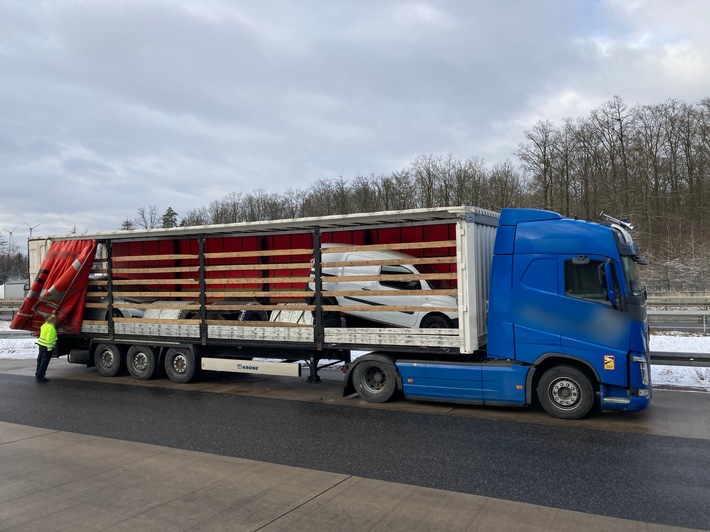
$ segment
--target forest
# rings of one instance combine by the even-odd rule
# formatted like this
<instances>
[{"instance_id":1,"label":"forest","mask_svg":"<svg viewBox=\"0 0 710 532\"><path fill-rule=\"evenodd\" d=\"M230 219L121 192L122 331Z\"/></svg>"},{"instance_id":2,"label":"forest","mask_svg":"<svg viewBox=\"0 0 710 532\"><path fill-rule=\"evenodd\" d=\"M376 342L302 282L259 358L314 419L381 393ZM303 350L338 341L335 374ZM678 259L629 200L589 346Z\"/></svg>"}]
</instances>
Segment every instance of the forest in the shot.
<instances>
[{"instance_id":1,"label":"forest","mask_svg":"<svg viewBox=\"0 0 710 532\"><path fill-rule=\"evenodd\" d=\"M4 284L8 281L22 280L26 282L28 274L28 265L27 256L18 250L14 244L11 246L7 240L0 239L0 284Z\"/></svg>"},{"instance_id":2,"label":"forest","mask_svg":"<svg viewBox=\"0 0 710 532\"><path fill-rule=\"evenodd\" d=\"M180 215L170 207L160 216L157 206L140 207L136 218L123 220L122 229L200 225L377 211L461 205L477 206L497 211L505 207L526 207L553 210L569 216L597 222L602 211L618 218L628 218L635 226L633 233L650 264L641 270L649 291L685 291L710 290L710 97L693 104L671 99L660 104L630 106L616 96L584 116L559 122L540 121L524 132L524 141L514 150L516 159L488 164L476 155L463 160L450 155L421 155L406 167L386 174L323 178L307 186L294 186L280 194L259 190L234 192Z\"/></svg>"}]
</instances>

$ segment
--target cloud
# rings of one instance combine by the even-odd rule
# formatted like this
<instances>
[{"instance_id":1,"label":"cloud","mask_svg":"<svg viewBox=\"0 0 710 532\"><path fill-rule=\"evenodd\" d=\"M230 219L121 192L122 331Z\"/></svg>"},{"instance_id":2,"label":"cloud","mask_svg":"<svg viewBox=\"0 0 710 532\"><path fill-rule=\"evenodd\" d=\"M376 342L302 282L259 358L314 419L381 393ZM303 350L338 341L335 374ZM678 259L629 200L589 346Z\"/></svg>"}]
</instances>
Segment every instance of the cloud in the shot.
<instances>
[{"instance_id":1,"label":"cloud","mask_svg":"<svg viewBox=\"0 0 710 532\"><path fill-rule=\"evenodd\" d=\"M271 192L305 186L321 178L386 172L398 169L420 154L451 153L458 157L483 156L490 164L512 157L525 129L542 119L556 121L585 114L618 93L628 104L660 102L672 97L694 102L708 95L710 42L705 25L710 9L700 2L629 1L458 1L267 2L131 0L97 2L66 0L52 3L21 2L0 4L0 228L19 222L40 223L43 234L64 233L74 226L96 230L114 229L140 205L154 204L183 213L233 191L248 191L260 186Z\"/></svg>"}]
</instances>

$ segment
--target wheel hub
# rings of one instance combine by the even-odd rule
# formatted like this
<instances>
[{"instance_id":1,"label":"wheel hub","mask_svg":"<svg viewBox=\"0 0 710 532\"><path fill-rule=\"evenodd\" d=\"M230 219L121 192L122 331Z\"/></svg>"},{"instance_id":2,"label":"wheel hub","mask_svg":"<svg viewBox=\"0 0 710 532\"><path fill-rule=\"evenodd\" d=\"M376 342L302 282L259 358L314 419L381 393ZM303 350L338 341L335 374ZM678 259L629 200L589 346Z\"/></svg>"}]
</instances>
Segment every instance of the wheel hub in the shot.
<instances>
[{"instance_id":1,"label":"wheel hub","mask_svg":"<svg viewBox=\"0 0 710 532\"><path fill-rule=\"evenodd\" d=\"M365 379L365 384L370 390L374 392L381 391L384 387L386 380L386 375L381 371L377 368L369 368L366 374Z\"/></svg>"},{"instance_id":2,"label":"wheel hub","mask_svg":"<svg viewBox=\"0 0 710 532\"><path fill-rule=\"evenodd\" d=\"M135 354L133 360L133 364L136 369L140 371L145 371L148 366L148 360L146 354L141 352Z\"/></svg>"},{"instance_id":3,"label":"wheel hub","mask_svg":"<svg viewBox=\"0 0 710 532\"><path fill-rule=\"evenodd\" d=\"M104 350L101 354L101 361L102 365L106 368L110 368L113 366L114 362L114 356L112 351L108 350Z\"/></svg>"},{"instance_id":4,"label":"wheel hub","mask_svg":"<svg viewBox=\"0 0 710 532\"><path fill-rule=\"evenodd\" d=\"M172 363L172 367L175 372L181 374L185 373L187 365L187 360L184 354L178 354L173 357Z\"/></svg>"},{"instance_id":5,"label":"wheel hub","mask_svg":"<svg viewBox=\"0 0 710 532\"><path fill-rule=\"evenodd\" d=\"M550 386L550 398L559 406L565 408L572 408L577 404L580 398L580 387L578 383L569 378L559 378L552 382Z\"/></svg>"}]
</instances>

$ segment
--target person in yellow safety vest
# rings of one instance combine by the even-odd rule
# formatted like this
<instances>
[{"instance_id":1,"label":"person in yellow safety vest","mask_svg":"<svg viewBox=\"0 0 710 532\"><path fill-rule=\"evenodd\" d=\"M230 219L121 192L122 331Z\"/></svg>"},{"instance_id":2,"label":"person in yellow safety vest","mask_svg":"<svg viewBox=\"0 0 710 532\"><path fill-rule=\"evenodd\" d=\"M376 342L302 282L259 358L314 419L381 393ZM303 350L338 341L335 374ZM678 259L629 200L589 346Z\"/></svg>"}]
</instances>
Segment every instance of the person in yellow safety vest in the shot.
<instances>
[{"instance_id":1,"label":"person in yellow safety vest","mask_svg":"<svg viewBox=\"0 0 710 532\"><path fill-rule=\"evenodd\" d=\"M46 318L45 323L41 326L39 339L38 341L39 349L36 372L35 376L36 382L41 383L50 382L44 377L49 364L52 354L56 347L57 342L56 319L56 315L52 314Z\"/></svg>"}]
</instances>

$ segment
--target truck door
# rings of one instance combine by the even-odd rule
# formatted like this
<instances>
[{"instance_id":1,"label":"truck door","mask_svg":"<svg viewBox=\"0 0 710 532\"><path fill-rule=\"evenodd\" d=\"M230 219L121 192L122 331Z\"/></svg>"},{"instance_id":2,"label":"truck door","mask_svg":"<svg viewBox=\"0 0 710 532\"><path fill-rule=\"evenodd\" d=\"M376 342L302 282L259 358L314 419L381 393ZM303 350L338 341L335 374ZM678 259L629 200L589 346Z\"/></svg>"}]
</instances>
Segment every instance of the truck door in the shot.
<instances>
[{"instance_id":1,"label":"truck door","mask_svg":"<svg viewBox=\"0 0 710 532\"><path fill-rule=\"evenodd\" d=\"M603 382L610 384L626 385L627 354L629 349L628 331L630 326L628 314L620 309L619 264L606 257L593 255L571 256L559 255L559 279L560 285L559 316L564 318L567 326L562 328L561 342L564 353L589 361L595 367Z\"/></svg>"}]
</instances>

